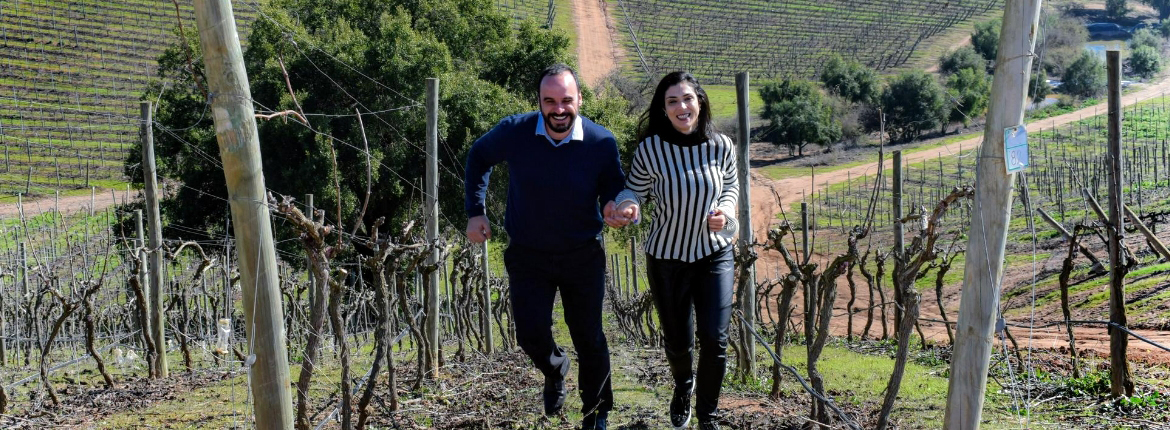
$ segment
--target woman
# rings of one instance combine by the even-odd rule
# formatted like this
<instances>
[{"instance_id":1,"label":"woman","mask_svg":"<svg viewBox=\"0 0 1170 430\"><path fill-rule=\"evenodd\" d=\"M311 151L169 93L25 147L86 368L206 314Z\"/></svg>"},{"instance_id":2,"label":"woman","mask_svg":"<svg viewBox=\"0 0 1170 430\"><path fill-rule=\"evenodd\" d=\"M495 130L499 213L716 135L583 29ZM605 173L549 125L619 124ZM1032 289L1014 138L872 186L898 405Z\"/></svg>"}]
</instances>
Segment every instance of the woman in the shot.
<instances>
[{"instance_id":1,"label":"woman","mask_svg":"<svg viewBox=\"0 0 1170 430\"><path fill-rule=\"evenodd\" d=\"M675 384L669 408L671 425L676 429L686 427L691 417L690 396L695 392L695 407L700 429L717 429L716 412L725 369L729 322L733 296L733 239L738 192L734 146L727 136L717 133L713 127L708 97L695 78L687 72L674 72L665 76L658 85L650 105L639 123L639 143L624 190L615 200L619 202L616 216L636 220L643 203L654 202L649 237L645 244L649 284L663 331L666 356ZM697 372L691 370L696 331L699 353Z\"/></svg>"}]
</instances>

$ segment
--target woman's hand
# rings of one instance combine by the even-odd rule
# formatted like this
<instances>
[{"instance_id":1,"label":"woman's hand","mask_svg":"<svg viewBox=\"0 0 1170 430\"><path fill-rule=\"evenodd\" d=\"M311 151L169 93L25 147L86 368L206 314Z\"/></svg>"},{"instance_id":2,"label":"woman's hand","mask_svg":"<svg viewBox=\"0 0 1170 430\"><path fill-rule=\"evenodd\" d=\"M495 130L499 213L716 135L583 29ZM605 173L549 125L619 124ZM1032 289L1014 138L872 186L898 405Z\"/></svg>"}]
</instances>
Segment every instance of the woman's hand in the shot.
<instances>
[{"instance_id":1,"label":"woman's hand","mask_svg":"<svg viewBox=\"0 0 1170 430\"><path fill-rule=\"evenodd\" d=\"M710 230L716 232L721 231L725 227L727 222L727 218L720 209L714 209L709 212L707 223Z\"/></svg>"}]
</instances>

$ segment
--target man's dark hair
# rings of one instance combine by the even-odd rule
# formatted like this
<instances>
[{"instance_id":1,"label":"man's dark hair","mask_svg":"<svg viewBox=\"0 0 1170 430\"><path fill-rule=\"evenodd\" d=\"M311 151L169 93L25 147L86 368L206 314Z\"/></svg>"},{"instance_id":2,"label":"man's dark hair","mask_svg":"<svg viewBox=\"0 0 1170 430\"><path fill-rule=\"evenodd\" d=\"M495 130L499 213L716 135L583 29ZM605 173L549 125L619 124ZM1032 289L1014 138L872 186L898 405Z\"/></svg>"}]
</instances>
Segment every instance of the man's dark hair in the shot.
<instances>
[{"instance_id":1,"label":"man's dark hair","mask_svg":"<svg viewBox=\"0 0 1170 430\"><path fill-rule=\"evenodd\" d=\"M710 103L708 95L693 75L684 71L676 71L666 75L658 84L649 106L641 116L638 127L638 141L644 140L648 137L668 133L673 130L673 126L665 111L665 93L670 87L682 83L687 83L691 85L699 101L698 123L694 132L707 138L714 138L718 133L713 124Z\"/></svg>"},{"instance_id":2,"label":"man's dark hair","mask_svg":"<svg viewBox=\"0 0 1170 430\"><path fill-rule=\"evenodd\" d=\"M574 69L567 65L562 63L557 63L543 69L535 81L534 94L539 103L541 84L546 77L558 75L565 72L569 72L572 76L578 88L578 92L580 93L580 81Z\"/></svg>"}]
</instances>

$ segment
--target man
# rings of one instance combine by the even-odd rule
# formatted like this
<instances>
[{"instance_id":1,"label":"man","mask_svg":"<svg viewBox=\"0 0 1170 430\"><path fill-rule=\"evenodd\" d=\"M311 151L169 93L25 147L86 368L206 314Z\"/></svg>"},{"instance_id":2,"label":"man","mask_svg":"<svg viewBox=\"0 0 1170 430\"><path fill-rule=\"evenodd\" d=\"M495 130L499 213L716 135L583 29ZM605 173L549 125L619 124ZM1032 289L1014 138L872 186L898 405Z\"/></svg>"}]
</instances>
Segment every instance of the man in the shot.
<instances>
[{"instance_id":1,"label":"man","mask_svg":"<svg viewBox=\"0 0 1170 430\"><path fill-rule=\"evenodd\" d=\"M576 72L561 63L542 70L538 83L539 111L509 116L474 143L468 155L465 186L465 207L469 218L466 233L471 242L482 243L492 235L484 203L491 168L498 163L508 163L509 179L504 226L511 239L504 255L518 343L545 377L543 396L546 415L555 415L562 410L566 393L564 378L570 367L565 351L555 343L551 332L553 302L558 290L561 294L565 320L580 362L578 375L585 429L604 429L612 401L609 354L601 317L604 292L605 258L599 238L603 222L599 208L602 201L607 219L614 213L614 197L625 186L615 139L610 131L578 115L581 102Z\"/></svg>"}]
</instances>

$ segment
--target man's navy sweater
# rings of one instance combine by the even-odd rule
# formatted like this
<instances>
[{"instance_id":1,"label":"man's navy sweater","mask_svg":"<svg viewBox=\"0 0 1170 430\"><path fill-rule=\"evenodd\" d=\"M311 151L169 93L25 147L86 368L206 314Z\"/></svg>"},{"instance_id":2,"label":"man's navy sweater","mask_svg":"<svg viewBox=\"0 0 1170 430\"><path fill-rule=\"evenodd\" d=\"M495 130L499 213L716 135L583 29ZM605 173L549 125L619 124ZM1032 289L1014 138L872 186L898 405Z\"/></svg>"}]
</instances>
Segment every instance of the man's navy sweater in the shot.
<instances>
[{"instance_id":1,"label":"man's navy sweater","mask_svg":"<svg viewBox=\"0 0 1170 430\"><path fill-rule=\"evenodd\" d=\"M614 136L602 126L582 117L580 123L583 128L583 140L574 140L555 147L545 136L535 133L540 112L531 112L507 117L473 144L467 159L465 187L465 208L469 218L485 214L484 200L492 166L503 162L508 164L509 179L504 226L511 239L511 244L533 249L553 251L574 249L596 239L603 226L599 207L612 200L624 186L624 177Z\"/></svg>"}]
</instances>

